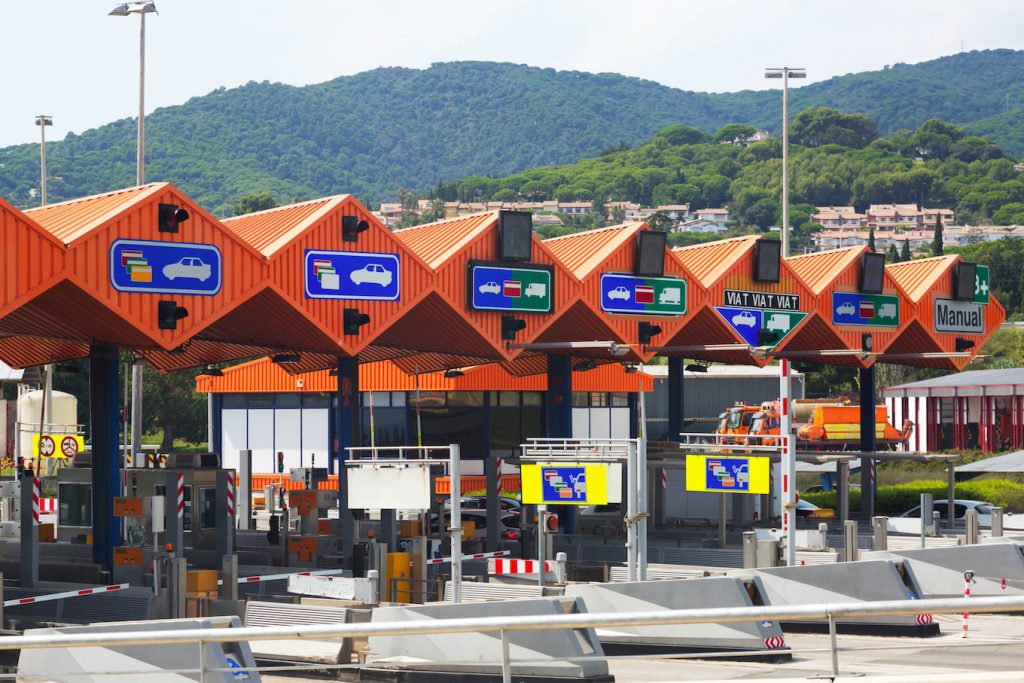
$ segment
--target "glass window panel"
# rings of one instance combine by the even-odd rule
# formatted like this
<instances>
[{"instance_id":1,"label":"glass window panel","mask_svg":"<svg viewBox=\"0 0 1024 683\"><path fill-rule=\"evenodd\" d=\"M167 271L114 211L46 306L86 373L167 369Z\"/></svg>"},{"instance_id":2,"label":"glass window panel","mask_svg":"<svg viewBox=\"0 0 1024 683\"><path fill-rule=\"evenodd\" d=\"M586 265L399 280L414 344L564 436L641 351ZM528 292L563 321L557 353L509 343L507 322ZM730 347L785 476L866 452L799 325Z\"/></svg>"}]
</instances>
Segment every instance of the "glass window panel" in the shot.
<instances>
[{"instance_id":1,"label":"glass window panel","mask_svg":"<svg viewBox=\"0 0 1024 683\"><path fill-rule=\"evenodd\" d=\"M484 403L482 391L459 391L455 392L448 392L447 397L447 405L450 407L482 407Z\"/></svg>"},{"instance_id":2,"label":"glass window panel","mask_svg":"<svg viewBox=\"0 0 1024 683\"><path fill-rule=\"evenodd\" d=\"M245 409L248 405L248 395L244 394L224 394L222 398L223 406L224 409Z\"/></svg>"},{"instance_id":3,"label":"glass window panel","mask_svg":"<svg viewBox=\"0 0 1024 683\"><path fill-rule=\"evenodd\" d=\"M608 394L604 392L591 392L590 396L591 404L590 402L591 407L608 407Z\"/></svg>"},{"instance_id":4,"label":"glass window panel","mask_svg":"<svg viewBox=\"0 0 1024 683\"><path fill-rule=\"evenodd\" d=\"M272 408L274 404L274 394L248 394L248 408Z\"/></svg>"},{"instance_id":5,"label":"glass window panel","mask_svg":"<svg viewBox=\"0 0 1024 683\"><path fill-rule=\"evenodd\" d=\"M503 391L499 392L499 405L503 407L518 407L520 404L520 399L519 392L511 391Z\"/></svg>"},{"instance_id":6,"label":"glass window panel","mask_svg":"<svg viewBox=\"0 0 1024 683\"><path fill-rule=\"evenodd\" d=\"M301 395L299 394L282 393L276 395L275 404L277 408L296 408L301 406Z\"/></svg>"},{"instance_id":7,"label":"glass window panel","mask_svg":"<svg viewBox=\"0 0 1024 683\"><path fill-rule=\"evenodd\" d=\"M405 392L391 392L391 407L404 407L406 404L406 396Z\"/></svg>"},{"instance_id":8,"label":"glass window panel","mask_svg":"<svg viewBox=\"0 0 1024 683\"><path fill-rule=\"evenodd\" d=\"M63 483L58 486L59 509L58 514L58 524L68 526L91 526L92 522L91 505L91 485L83 483Z\"/></svg>"},{"instance_id":9,"label":"glass window panel","mask_svg":"<svg viewBox=\"0 0 1024 683\"><path fill-rule=\"evenodd\" d=\"M529 391L525 392L522 392L522 405L527 406L541 406L543 401L543 392L538 392Z\"/></svg>"},{"instance_id":10,"label":"glass window panel","mask_svg":"<svg viewBox=\"0 0 1024 683\"><path fill-rule=\"evenodd\" d=\"M327 408L331 399L328 395L320 394L307 394L302 396L302 403L303 407L316 408Z\"/></svg>"},{"instance_id":11,"label":"glass window panel","mask_svg":"<svg viewBox=\"0 0 1024 683\"><path fill-rule=\"evenodd\" d=\"M199 505L200 529L216 528L216 490L213 488L200 488Z\"/></svg>"},{"instance_id":12,"label":"glass window panel","mask_svg":"<svg viewBox=\"0 0 1024 683\"><path fill-rule=\"evenodd\" d=\"M628 407L628 394L624 392L615 392L610 395L610 403L612 407Z\"/></svg>"},{"instance_id":13,"label":"glass window panel","mask_svg":"<svg viewBox=\"0 0 1024 683\"><path fill-rule=\"evenodd\" d=\"M584 392L573 392L572 397L572 401L573 407L582 408L589 407L589 394Z\"/></svg>"}]
</instances>

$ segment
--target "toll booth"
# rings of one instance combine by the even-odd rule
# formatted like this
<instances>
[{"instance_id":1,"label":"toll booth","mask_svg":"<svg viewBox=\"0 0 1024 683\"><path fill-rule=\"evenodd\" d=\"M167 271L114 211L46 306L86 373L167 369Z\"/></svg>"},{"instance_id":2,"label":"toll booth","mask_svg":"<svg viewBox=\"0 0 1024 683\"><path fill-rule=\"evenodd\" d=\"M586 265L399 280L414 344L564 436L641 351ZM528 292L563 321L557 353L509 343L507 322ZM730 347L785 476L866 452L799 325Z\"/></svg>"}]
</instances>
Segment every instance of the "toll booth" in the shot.
<instances>
[{"instance_id":1,"label":"toll booth","mask_svg":"<svg viewBox=\"0 0 1024 683\"><path fill-rule=\"evenodd\" d=\"M216 466L219 462L218 454L189 454L168 464L192 464L192 467L146 468L131 468L124 470L126 498L146 498L165 495L170 473L182 475L184 508L182 518L184 546L199 549L213 549L215 545L216 527L216 497L217 473L226 471ZM59 470L57 478L58 504L57 539L63 542L89 542L92 531L92 477L91 460L85 453L76 458L74 466Z\"/></svg>"}]
</instances>

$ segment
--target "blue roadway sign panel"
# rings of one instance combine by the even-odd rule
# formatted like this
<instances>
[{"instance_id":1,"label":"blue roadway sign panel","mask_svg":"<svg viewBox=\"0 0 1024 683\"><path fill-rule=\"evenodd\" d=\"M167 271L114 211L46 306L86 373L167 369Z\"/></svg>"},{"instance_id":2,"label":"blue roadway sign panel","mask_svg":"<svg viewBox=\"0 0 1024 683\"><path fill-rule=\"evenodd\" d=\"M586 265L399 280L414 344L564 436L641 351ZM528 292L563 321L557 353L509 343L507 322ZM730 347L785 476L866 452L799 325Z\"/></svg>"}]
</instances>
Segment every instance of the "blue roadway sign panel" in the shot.
<instances>
[{"instance_id":1,"label":"blue roadway sign panel","mask_svg":"<svg viewBox=\"0 0 1024 683\"><path fill-rule=\"evenodd\" d=\"M219 249L215 245L205 244L118 239L110 245L110 276L112 286L118 291L156 294L215 295L220 291L222 280L222 258Z\"/></svg>"},{"instance_id":2,"label":"blue roadway sign panel","mask_svg":"<svg viewBox=\"0 0 1024 683\"><path fill-rule=\"evenodd\" d=\"M603 311L614 313L680 316L686 313L686 279L674 277L641 277L627 274L605 273L601 275L601 307Z\"/></svg>"},{"instance_id":3,"label":"blue roadway sign panel","mask_svg":"<svg viewBox=\"0 0 1024 683\"><path fill-rule=\"evenodd\" d=\"M305 293L307 298L321 299L374 300L397 301L400 297L400 258L398 254L389 253L306 250L304 271Z\"/></svg>"},{"instance_id":4,"label":"blue roadway sign panel","mask_svg":"<svg viewBox=\"0 0 1024 683\"><path fill-rule=\"evenodd\" d=\"M721 306L715 308L719 313L734 330L751 346L758 346L759 331L762 327L763 315L762 310Z\"/></svg>"},{"instance_id":5,"label":"blue roadway sign panel","mask_svg":"<svg viewBox=\"0 0 1024 683\"><path fill-rule=\"evenodd\" d=\"M487 310L491 311L549 313L553 311L553 269L549 266L515 264L510 265L475 262L470 262L467 280L469 307L474 310Z\"/></svg>"}]
</instances>

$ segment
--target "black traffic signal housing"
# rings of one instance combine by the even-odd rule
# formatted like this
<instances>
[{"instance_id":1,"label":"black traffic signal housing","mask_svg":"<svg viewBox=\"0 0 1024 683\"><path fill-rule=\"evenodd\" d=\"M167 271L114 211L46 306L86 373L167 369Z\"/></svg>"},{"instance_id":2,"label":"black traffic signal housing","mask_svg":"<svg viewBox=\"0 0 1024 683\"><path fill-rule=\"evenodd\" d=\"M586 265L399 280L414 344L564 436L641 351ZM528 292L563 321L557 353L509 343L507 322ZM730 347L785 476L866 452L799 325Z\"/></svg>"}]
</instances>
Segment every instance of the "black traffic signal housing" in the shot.
<instances>
[{"instance_id":1,"label":"black traffic signal housing","mask_svg":"<svg viewBox=\"0 0 1024 683\"><path fill-rule=\"evenodd\" d=\"M176 301L170 300L163 300L158 302L158 329L165 330L176 330L178 321L185 318L189 315L188 309L177 305Z\"/></svg>"},{"instance_id":2,"label":"black traffic signal housing","mask_svg":"<svg viewBox=\"0 0 1024 683\"><path fill-rule=\"evenodd\" d=\"M357 242L359 233L366 231L369 227L369 223L365 220L360 219L356 216L342 216L342 238L344 242Z\"/></svg>"},{"instance_id":3,"label":"black traffic signal housing","mask_svg":"<svg viewBox=\"0 0 1024 683\"><path fill-rule=\"evenodd\" d=\"M345 308L343 316L343 333L347 335L358 335L362 326L368 324L371 319L368 314L360 313L359 309L355 308Z\"/></svg>"},{"instance_id":4,"label":"black traffic signal housing","mask_svg":"<svg viewBox=\"0 0 1024 683\"><path fill-rule=\"evenodd\" d=\"M971 340L960 337L955 337L955 351L958 353L966 352L968 350L975 347L975 342Z\"/></svg>"},{"instance_id":5,"label":"black traffic signal housing","mask_svg":"<svg viewBox=\"0 0 1024 683\"><path fill-rule=\"evenodd\" d=\"M769 346L773 346L779 342L779 333L776 331L768 330L763 328L758 330L757 339L757 346L762 347Z\"/></svg>"},{"instance_id":6,"label":"black traffic signal housing","mask_svg":"<svg viewBox=\"0 0 1024 683\"><path fill-rule=\"evenodd\" d=\"M158 218L159 222L158 231L162 233L178 233L180 224L189 219L190 216L187 210L176 204L168 204L160 203L158 210Z\"/></svg>"},{"instance_id":7,"label":"black traffic signal housing","mask_svg":"<svg viewBox=\"0 0 1024 683\"><path fill-rule=\"evenodd\" d=\"M526 321L511 315L503 315L501 322L501 339L505 341L514 341L517 333L526 328Z\"/></svg>"},{"instance_id":8,"label":"black traffic signal housing","mask_svg":"<svg viewBox=\"0 0 1024 683\"><path fill-rule=\"evenodd\" d=\"M645 321L640 321L638 325L638 340L641 345L649 345L653 337L661 333L663 329L659 326Z\"/></svg>"},{"instance_id":9,"label":"black traffic signal housing","mask_svg":"<svg viewBox=\"0 0 1024 683\"><path fill-rule=\"evenodd\" d=\"M547 512L546 511L542 513L542 525L544 533L558 533L559 529L559 519L557 513Z\"/></svg>"},{"instance_id":10,"label":"black traffic signal housing","mask_svg":"<svg viewBox=\"0 0 1024 683\"><path fill-rule=\"evenodd\" d=\"M277 473L284 473L284 452L277 452Z\"/></svg>"}]
</instances>

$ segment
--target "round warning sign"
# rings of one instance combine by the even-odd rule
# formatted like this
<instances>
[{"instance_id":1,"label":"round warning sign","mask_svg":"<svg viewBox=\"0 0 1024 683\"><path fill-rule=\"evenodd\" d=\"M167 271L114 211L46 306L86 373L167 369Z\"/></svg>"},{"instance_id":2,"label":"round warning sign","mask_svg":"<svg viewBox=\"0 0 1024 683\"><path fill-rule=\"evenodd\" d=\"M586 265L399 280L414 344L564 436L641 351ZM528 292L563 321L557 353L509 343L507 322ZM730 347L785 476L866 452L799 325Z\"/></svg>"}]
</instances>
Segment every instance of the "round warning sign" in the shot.
<instances>
[{"instance_id":1,"label":"round warning sign","mask_svg":"<svg viewBox=\"0 0 1024 683\"><path fill-rule=\"evenodd\" d=\"M79 448L78 439L72 436L65 436L61 442L61 452L64 457L70 458L75 456L78 452Z\"/></svg>"},{"instance_id":2,"label":"round warning sign","mask_svg":"<svg viewBox=\"0 0 1024 683\"><path fill-rule=\"evenodd\" d=\"M55 452L56 448L54 440L50 435L43 435L39 438L38 447L38 452L41 457L51 457Z\"/></svg>"}]
</instances>

